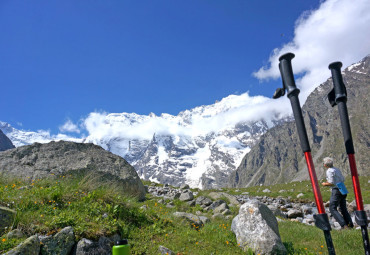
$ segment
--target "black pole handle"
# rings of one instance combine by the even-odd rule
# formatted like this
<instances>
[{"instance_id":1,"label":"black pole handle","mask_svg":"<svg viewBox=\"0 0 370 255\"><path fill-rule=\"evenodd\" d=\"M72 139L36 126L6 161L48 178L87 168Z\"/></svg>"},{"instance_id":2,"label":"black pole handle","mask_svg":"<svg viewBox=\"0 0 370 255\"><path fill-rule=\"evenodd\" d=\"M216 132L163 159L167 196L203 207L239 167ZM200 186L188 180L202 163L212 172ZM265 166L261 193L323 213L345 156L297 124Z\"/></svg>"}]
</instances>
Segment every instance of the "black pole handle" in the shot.
<instances>
[{"instance_id":1,"label":"black pole handle","mask_svg":"<svg viewBox=\"0 0 370 255\"><path fill-rule=\"evenodd\" d=\"M287 90L287 95L290 100L292 107L293 113L295 120L300 141L301 147L304 152L310 152L311 150L309 145L308 138L305 126L301 108L299 100L298 95L300 91L296 86L293 73L291 61L294 57L294 53L288 53L283 55L279 58L280 64L279 62L279 67L282 79L283 84L283 88Z\"/></svg>"},{"instance_id":2,"label":"black pole handle","mask_svg":"<svg viewBox=\"0 0 370 255\"><path fill-rule=\"evenodd\" d=\"M340 117L343 135L344 137L345 146L347 154L353 154L355 153L354 149L353 142L350 125L346 103L347 101L347 94L345 84L344 84L341 72L342 62L334 62L329 65L329 69L331 70L334 88L334 93L332 92L329 93L329 98L331 96L332 106L338 105L338 110ZM333 102L334 99L334 104Z\"/></svg>"}]
</instances>

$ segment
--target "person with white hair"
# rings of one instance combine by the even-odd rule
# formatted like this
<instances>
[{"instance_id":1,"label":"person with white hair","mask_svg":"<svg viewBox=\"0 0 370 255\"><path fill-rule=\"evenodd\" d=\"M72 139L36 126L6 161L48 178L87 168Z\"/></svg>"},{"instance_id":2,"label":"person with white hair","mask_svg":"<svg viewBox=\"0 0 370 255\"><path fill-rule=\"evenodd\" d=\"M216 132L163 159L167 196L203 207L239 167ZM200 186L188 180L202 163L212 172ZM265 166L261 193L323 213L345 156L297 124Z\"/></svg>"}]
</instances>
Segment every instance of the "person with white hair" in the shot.
<instances>
[{"instance_id":1,"label":"person with white hair","mask_svg":"<svg viewBox=\"0 0 370 255\"><path fill-rule=\"evenodd\" d=\"M327 169L326 174L327 178L327 182L322 183L323 186L332 186L331 192L332 191L331 195L329 208L330 212L335 219L340 225L342 229L349 228L353 228L353 223L350 215L347 209L346 204L346 199L348 192L344 183L344 178L340 170L333 166L333 159L329 157L323 158L323 166ZM341 214L337 211L338 205L340 209Z\"/></svg>"}]
</instances>

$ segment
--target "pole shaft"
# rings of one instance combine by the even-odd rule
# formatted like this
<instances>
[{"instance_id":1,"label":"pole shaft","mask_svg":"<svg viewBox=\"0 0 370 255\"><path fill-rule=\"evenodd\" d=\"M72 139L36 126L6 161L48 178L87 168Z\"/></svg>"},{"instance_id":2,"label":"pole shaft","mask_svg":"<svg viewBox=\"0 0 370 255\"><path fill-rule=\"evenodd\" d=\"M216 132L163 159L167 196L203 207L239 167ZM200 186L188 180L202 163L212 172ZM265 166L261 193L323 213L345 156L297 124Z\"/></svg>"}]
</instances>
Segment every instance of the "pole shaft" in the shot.
<instances>
[{"instance_id":1,"label":"pole shaft","mask_svg":"<svg viewBox=\"0 0 370 255\"><path fill-rule=\"evenodd\" d=\"M323 214L326 212L325 211L321 194L319 187L315 170L314 165L312 159L311 153L309 152L305 152L305 157L308 169L314 195L316 204L319 214Z\"/></svg>"},{"instance_id":2,"label":"pole shaft","mask_svg":"<svg viewBox=\"0 0 370 255\"><path fill-rule=\"evenodd\" d=\"M357 171L355 159L355 155L353 154L348 154L348 156L350 167L352 177L353 187L354 188L355 198L357 206L357 210L362 211L364 210L363 202L362 197L359 180Z\"/></svg>"}]
</instances>

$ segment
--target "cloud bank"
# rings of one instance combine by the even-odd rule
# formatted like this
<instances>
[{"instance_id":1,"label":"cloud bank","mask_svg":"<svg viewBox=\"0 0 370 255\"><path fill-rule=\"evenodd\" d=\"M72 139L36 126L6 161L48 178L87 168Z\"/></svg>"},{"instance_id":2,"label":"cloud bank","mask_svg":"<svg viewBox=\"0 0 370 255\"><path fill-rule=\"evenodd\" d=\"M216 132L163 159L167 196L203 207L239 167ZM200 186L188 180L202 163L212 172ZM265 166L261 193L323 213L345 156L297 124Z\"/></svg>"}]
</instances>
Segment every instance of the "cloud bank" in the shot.
<instances>
[{"instance_id":1,"label":"cloud bank","mask_svg":"<svg viewBox=\"0 0 370 255\"><path fill-rule=\"evenodd\" d=\"M328 68L329 64L336 61L341 61L345 67L358 61L370 53L370 1L366 0L328 0L321 3L320 7L316 10L306 12L296 21L294 35L294 39L280 48L274 49L269 59L269 65L259 69L253 75L262 81L271 78L275 79L280 77L278 66L278 57L288 52L293 52L296 56L292 61L293 71L296 75L299 73L303 75L296 83L301 89L302 103L306 99L310 92L322 82L329 78L331 74Z\"/></svg>"},{"instance_id":2,"label":"cloud bank","mask_svg":"<svg viewBox=\"0 0 370 255\"><path fill-rule=\"evenodd\" d=\"M158 116L153 115L146 116L133 113L112 114L93 112L84 120L84 126L90 135L98 140L119 137L123 137L131 139L151 139L153 134L160 135L185 136L192 137L208 134L212 132L217 132L231 128L241 122L252 122L260 120L264 120L271 125L271 120L278 119L285 117L290 113L289 108L289 101L282 99L274 100L261 96L256 96L252 97L247 93L240 95L231 95L212 105L198 107L191 110L185 111L176 116L165 114Z\"/></svg>"}]
</instances>

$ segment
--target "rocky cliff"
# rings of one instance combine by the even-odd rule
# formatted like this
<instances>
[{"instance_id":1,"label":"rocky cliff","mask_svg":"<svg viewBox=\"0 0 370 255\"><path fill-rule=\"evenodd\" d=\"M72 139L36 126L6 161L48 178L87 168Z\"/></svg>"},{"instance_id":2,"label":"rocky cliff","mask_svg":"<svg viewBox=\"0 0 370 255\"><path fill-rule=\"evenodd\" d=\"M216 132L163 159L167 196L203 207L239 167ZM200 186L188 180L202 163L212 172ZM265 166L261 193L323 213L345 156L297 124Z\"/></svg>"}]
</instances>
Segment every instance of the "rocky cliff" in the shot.
<instances>
[{"instance_id":1,"label":"rocky cliff","mask_svg":"<svg viewBox=\"0 0 370 255\"><path fill-rule=\"evenodd\" d=\"M35 180L41 178L51 178L62 175L78 173L89 174L94 177L102 178L111 182L117 186L122 188L124 192L134 195L141 199L145 198L145 190L141 181L134 168L123 158L105 150L99 146L93 144L68 142L64 141L56 142L53 141L46 144L35 143L31 145L23 146L8 150L0 153L0 174L26 179Z\"/></svg>"},{"instance_id":2,"label":"rocky cliff","mask_svg":"<svg viewBox=\"0 0 370 255\"><path fill-rule=\"evenodd\" d=\"M0 130L0 151L4 151L10 149L15 148L15 147L12 143L10 139Z\"/></svg>"},{"instance_id":3,"label":"rocky cliff","mask_svg":"<svg viewBox=\"0 0 370 255\"><path fill-rule=\"evenodd\" d=\"M243 159L239 167L231 175L229 179L229 186L236 187L256 186L260 184L267 185L307 179L309 178L306 163L299 142L295 122L287 122L281 125L274 127L261 136L259 141ZM330 78L313 91L302 108L303 114L318 178L325 178L324 170L321 166L322 159L327 156L335 158L335 165L343 170L344 174L350 175L350 171L341 128L340 120L337 107L332 108L328 102L327 95L333 86L332 79ZM370 143L370 116L369 109L370 83L370 54L360 62L348 67L342 72L343 78L347 88L348 98L347 104L355 149L357 168L359 175L370 175L370 160L368 156Z\"/></svg>"}]
</instances>

